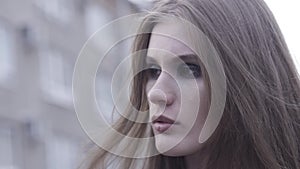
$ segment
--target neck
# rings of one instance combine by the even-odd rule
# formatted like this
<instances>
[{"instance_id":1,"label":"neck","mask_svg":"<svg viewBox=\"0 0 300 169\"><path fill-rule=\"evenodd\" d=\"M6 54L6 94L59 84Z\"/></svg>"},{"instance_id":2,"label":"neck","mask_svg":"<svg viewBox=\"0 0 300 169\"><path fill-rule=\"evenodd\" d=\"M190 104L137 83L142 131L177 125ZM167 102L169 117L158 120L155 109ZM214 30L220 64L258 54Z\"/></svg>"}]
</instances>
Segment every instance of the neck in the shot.
<instances>
[{"instance_id":1,"label":"neck","mask_svg":"<svg viewBox=\"0 0 300 169\"><path fill-rule=\"evenodd\" d=\"M185 161L185 162L187 169L205 169L206 167L206 163L208 159L207 153L206 153L203 151L199 151L195 153L184 157Z\"/></svg>"}]
</instances>

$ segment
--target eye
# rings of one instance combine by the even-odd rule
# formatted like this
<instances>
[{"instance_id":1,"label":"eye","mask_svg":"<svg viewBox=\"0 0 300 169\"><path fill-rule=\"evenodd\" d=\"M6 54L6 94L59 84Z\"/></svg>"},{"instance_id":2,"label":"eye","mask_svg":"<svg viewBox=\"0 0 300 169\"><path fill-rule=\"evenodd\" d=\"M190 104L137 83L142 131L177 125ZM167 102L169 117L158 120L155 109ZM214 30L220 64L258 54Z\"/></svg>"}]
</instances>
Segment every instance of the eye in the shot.
<instances>
[{"instance_id":1,"label":"eye","mask_svg":"<svg viewBox=\"0 0 300 169\"><path fill-rule=\"evenodd\" d=\"M182 77L190 79L196 78L200 78L202 73L201 72L201 67L199 65L190 63L187 63L179 65L178 69L177 70L177 74L181 76Z\"/></svg>"},{"instance_id":2,"label":"eye","mask_svg":"<svg viewBox=\"0 0 300 169\"><path fill-rule=\"evenodd\" d=\"M149 67L143 71L145 71L146 78L147 77L150 81L150 79L154 80L158 79L159 75L160 77L161 72L161 68L157 65L150 65L146 67Z\"/></svg>"}]
</instances>

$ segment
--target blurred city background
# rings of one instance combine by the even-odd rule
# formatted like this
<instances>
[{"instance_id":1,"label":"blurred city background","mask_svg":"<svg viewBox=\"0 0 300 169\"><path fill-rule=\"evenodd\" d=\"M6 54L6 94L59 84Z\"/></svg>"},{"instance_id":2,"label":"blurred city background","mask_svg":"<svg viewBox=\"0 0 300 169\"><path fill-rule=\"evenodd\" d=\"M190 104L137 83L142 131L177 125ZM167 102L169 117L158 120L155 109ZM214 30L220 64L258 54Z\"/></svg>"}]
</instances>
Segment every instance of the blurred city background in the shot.
<instances>
[{"instance_id":1,"label":"blurred city background","mask_svg":"<svg viewBox=\"0 0 300 169\"><path fill-rule=\"evenodd\" d=\"M0 7L0 169L75 169L84 155L84 147L90 141L80 126L74 110L72 99L72 77L75 61L84 44L92 34L105 24L119 17L149 9L151 5L151 0L20 0L0 0ZM267 0L282 28L294 59L299 68L300 58L298 45L300 25L295 17L299 15L299 3L295 4L284 1L285 5ZM111 71L113 65L117 65L124 55L118 53L128 53L130 44L117 48L116 57L108 61L107 67L101 67L106 72ZM102 98L108 97L102 101L106 110L110 110L112 106L109 97L110 88L99 88L96 93ZM110 79L105 77L96 80L98 84L110 85ZM119 27L111 31L111 40L118 39ZM99 47L94 50L101 50L101 43Z\"/></svg>"}]
</instances>

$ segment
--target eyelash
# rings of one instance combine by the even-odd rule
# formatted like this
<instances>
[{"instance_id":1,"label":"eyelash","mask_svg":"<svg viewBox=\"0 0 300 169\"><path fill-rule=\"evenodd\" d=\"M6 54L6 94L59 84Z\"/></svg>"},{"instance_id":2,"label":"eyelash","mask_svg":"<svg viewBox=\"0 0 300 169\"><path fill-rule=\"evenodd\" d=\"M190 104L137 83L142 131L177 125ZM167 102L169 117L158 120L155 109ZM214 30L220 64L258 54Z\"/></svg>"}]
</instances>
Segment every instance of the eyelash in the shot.
<instances>
[{"instance_id":1,"label":"eyelash","mask_svg":"<svg viewBox=\"0 0 300 169\"><path fill-rule=\"evenodd\" d=\"M187 79L196 79L201 77L202 75L201 68L199 65L191 63L184 63L186 64L182 64L177 67L177 75L178 75ZM161 73L161 69L158 65L152 64L153 65L148 65L148 69L145 70L147 78L153 80L157 80Z\"/></svg>"},{"instance_id":2,"label":"eyelash","mask_svg":"<svg viewBox=\"0 0 300 169\"><path fill-rule=\"evenodd\" d=\"M201 77L201 67L199 65L190 63L186 63L179 66L182 68L178 69L177 70L177 74L183 77L190 79L196 79ZM180 71L182 72L179 72Z\"/></svg>"},{"instance_id":3,"label":"eyelash","mask_svg":"<svg viewBox=\"0 0 300 169\"><path fill-rule=\"evenodd\" d=\"M149 79L147 80L151 79L154 80L158 79L159 76L161 72L161 68L158 66L153 64L153 65L146 66L148 67L148 68L144 70L147 78Z\"/></svg>"}]
</instances>

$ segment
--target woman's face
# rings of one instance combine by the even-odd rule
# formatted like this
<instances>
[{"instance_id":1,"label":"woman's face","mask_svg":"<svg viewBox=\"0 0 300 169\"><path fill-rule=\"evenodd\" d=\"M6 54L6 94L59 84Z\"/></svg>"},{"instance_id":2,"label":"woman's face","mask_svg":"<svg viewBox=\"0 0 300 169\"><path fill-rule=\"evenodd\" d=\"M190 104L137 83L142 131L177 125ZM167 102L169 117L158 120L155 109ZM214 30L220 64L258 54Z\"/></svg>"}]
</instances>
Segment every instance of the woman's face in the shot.
<instances>
[{"instance_id":1,"label":"woman's face","mask_svg":"<svg viewBox=\"0 0 300 169\"><path fill-rule=\"evenodd\" d=\"M199 142L199 136L209 110L210 94L208 83L204 78L200 63L199 58L190 48L179 41L166 36L156 34L152 34L146 59L147 70L146 73L148 80L146 86L146 90L149 106L150 117L152 121L151 125L155 136L155 143L158 151L164 155L173 156L183 156L190 155L197 152L202 148ZM153 32L158 32L162 34L175 35L184 41L186 37L182 33L183 28L175 24L170 24L160 23L154 27Z\"/></svg>"}]
</instances>

